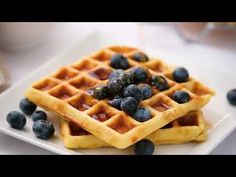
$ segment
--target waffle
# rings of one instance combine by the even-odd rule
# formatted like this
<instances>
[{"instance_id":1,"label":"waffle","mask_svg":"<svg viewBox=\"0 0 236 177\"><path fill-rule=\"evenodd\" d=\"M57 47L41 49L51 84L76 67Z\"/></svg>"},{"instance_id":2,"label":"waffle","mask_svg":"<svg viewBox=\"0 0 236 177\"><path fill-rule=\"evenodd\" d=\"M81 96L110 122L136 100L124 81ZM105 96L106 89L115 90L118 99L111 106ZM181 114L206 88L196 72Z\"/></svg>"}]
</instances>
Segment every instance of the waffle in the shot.
<instances>
[{"instance_id":1,"label":"waffle","mask_svg":"<svg viewBox=\"0 0 236 177\"><path fill-rule=\"evenodd\" d=\"M151 140L154 144L158 145L163 144L176 144L194 141L202 141L206 140L207 136L207 130L204 121L203 115L201 111L193 111L184 116L173 121L160 129L157 130L150 135L145 138ZM63 141L65 147L70 149L85 148L90 148L109 147L110 145L102 141L83 129L73 122L69 122L62 118L60 120L60 127L61 137Z\"/></svg>"},{"instance_id":2,"label":"waffle","mask_svg":"<svg viewBox=\"0 0 236 177\"><path fill-rule=\"evenodd\" d=\"M74 63L68 66L63 67L54 73L35 82L26 90L26 97L38 105L48 110L56 113L70 121L76 122L76 124L108 144L120 149L127 147L146 137L156 130L166 125L179 117L183 116L191 111L198 110L207 104L214 94L213 91L195 79L191 77L189 81L181 84L174 81L171 77L173 67L166 64L161 60L156 59L143 63L136 62L131 57L133 53L141 50L132 47L118 46L112 46L101 50L85 57ZM158 74L164 76L167 80L170 86L168 90L160 92L154 87L152 89L154 95L150 98L140 102L141 106L148 108L152 114L152 118L148 121L142 123L135 120L123 112L116 109L108 104L106 100L97 100L91 96L91 89L102 83L107 84L109 75L113 69L110 65L110 58L117 53L121 53L128 58L130 69L136 66L141 66L147 68L151 74ZM191 98L189 102L183 104L179 104L172 99L172 94L178 90L184 90L190 94Z\"/></svg>"}]
</instances>

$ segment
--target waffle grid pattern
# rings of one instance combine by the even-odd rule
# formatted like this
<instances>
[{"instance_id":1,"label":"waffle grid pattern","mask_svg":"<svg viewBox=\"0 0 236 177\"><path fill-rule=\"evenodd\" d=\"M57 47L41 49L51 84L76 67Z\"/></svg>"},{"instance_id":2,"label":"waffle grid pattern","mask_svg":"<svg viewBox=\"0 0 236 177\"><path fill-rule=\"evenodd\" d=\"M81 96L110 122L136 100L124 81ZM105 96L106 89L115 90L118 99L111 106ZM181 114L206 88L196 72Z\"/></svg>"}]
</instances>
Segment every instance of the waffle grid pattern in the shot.
<instances>
[{"instance_id":1,"label":"waffle grid pattern","mask_svg":"<svg viewBox=\"0 0 236 177\"><path fill-rule=\"evenodd\" d=\"M150 140L157 145L164 144L176 144L194 141L202 141L206 140L207 136L207 130L204 121L203 115L201 111L193 111L184 116L173 121L160 129L157 130L146 138ZM60 125L61 137L63 141L65 147L70 149L85 148L91 148L110 147L110 145L102 141L83 129L72 122L65 121L64 118L60 118Z\"/></svg>"},{"instance_id":2,"label":"waffle grid pattern","mask_svg":"<svg viewBox=\"0 0 236 177\"><path fill-rule=\"evenodd\" d=\"M122 149L127 147L147 136L156 130L166 125L177 118L186 114L190 111L198 110L208 103L214 92L196 80L191 77L188 82L180 84L172 80L171 75L173 68L166 64L161 60L157 59L142 63L138 63L131 58L134 52L141 51L135 48L115 46L103 49L76 62L71 65L63 67L51 75L35 83L26 90L26 97L46 109L57 113L69 120L74 122L100 139L113 146ZM107 102L107 100L96 100L91 95L91 89L102 83L107 84L109 75L113 69L110 65L110 58L116 53L120 53L127 57L130 67L127 71L136 66L141 66L147 68L151 74L156 74L165 76L171 88L160 93L156 88L152 88L154 96L146 100L140 102L141 105L148 108L152 115L152 119L143 123L138 122L123 112L112 107ZM178 90L184 90L190 94L191 100L187 103L183 104L179 104L172 99L172 94Z\"/></svg>"}]
</instances>

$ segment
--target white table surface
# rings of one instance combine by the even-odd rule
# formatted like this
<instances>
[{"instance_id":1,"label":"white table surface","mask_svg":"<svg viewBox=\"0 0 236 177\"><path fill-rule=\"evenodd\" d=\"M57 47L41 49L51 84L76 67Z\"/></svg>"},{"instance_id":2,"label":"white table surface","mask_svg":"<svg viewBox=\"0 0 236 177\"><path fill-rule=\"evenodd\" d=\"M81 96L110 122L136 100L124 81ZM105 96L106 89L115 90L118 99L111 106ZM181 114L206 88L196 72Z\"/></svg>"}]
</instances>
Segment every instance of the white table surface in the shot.
<instances>
[{"instance_id":1,"label":"white table surface","mask_svg":"<svg viewBox=\"0 0 236 177\"><path fill-rule=\"evenodd\" d=\"M160 49L164 52L168 50L202 50L208 48L217 52L219 58L227 58L227 62L235 60L236 52L236 33L228 33L227 35L215 34L211 35L200 43L187 43L181 38L171 24L162 24L147 23L143 24L131 23L54 23L46 41L41 46L27 51L15 52L9 52L0 49L0 57L8 71L13 85L32 72L33 70L58 53L71 47L87 35L94 31L100 32L104 40L103 42L107 45L112 44L123 44L139 46L143 48L154 47ZM0 154L53 154L53 153L11 137L0 133ZM236 130L231 135L224 140L211 154L236 154ZM231 70L236 69L236 66L231 66Z\"/></svg>"}]
</instances>

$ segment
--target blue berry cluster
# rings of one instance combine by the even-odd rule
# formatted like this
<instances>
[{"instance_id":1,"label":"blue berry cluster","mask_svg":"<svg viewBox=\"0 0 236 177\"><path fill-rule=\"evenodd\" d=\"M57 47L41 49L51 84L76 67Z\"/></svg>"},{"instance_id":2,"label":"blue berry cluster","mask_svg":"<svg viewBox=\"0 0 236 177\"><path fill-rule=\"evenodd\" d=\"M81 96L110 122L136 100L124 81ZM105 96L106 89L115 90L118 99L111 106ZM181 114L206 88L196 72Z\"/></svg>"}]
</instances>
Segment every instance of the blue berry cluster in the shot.
<instances>
[{"instance_id":1,"label":"blue berry cluster","mask_svg":"<svg viewBox=\"0 0 236 177\"><path fill-rule=\"evenodd\" d=\"M12 128L19 129L23 129L26 124L27 120L25 115L31 115L34 123L32 129L36 137L42 139L48 139L53 136L53 135L55 131L53 124L51 122L47 121L47 115L44 111L38 110L36 112L37 105L36 105L32 102L26 98L25 98L21 100L19 104L19 107L22 112L17 111L13 111L9 112L6 119L7 119L7 121Z\"/></svg>"},{"instance_id":2,"label":"blue berry cluster","mask_svg":"<svg viewBox=\"0 0 236 177\"><path fill-rule=\"evenodd\" d=\"M136 67L126 71L130 66L127 58L121 54L115 54L111 59L110 64L115 70L110 74L108 84L106 85L100 85L94 88L92 95L97 99L101 100L102 99L108 99L108 103L117 109L121 110L128 114L138 121L143 122L148 120L152 117L150 111L146 108L139 106L140 101L150 98L152 95L152 90L150 85L152 78L150 72L146 69L142 67ZM147 55L141 52L135 52L131 58L136 61L141 62L145 62L149 60Z\"/></svg>"},{"instance_id":3,"label":"blue berry cluster","mask_svg":"<svg viewBox=\"0 0 236 177\"><path fill-rule=\"evenodd\" d=\"M129 115L131 116L138 121L142 122L150 119L151 115L148 109L144 109L144 111L140 111L138 110L143 110L143 108L139 106L140 101L151 97L152 95L151 85L145 84L151 79L149 71L144 68L140 67L136 67L134 68L127 72L121 69L114 70L110 75L109 77L109 81L107 86L108 90L107 93L107 98L110 98L109 99L108 103L114 107L125 112ZM94 97L98 98L96 94L97 88L95 88Z\"/></svg>"},{"instance_id":4,"label":"blue berry cluster","mask_svg":"<svg viewBox=\"0 0 236 177\"><path fill-rule=\"evenodd\" d=\"M100 85L93 89L92 95L97 99L101 100L102 99L108 99L108 103L114 107L118 109L123 111L134 118L136 121L143 122L148 120L152 117L149 109L139 106L140 101L150 98L152 95L152 87L154 87L160 91L163 91L169 89L169 85L167 81L163 76L157 75L152 76L146 68L142 67L135 67L126 71L130 66L127 58L121 54L116 54L111 58L110 65L115 69L109 76L109 80L107 85ZM145 62L149 60L149 57L145 53L141 52L136 52L130 57L134 60L138 62Z\"/></svg>"}]
</instances>

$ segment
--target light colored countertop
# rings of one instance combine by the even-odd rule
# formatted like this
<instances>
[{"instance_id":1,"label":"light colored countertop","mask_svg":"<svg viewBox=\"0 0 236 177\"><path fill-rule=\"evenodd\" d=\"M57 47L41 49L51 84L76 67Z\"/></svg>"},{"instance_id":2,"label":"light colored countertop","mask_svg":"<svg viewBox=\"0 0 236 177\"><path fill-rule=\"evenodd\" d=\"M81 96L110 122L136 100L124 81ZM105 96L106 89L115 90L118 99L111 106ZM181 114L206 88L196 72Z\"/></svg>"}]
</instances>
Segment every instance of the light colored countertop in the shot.
<instances>
[{"instance_id":1,"label":"light colored countertop","mask_svg":"<svg viewBox=\"0 0 236 177\"><path fill-rule=\"evenodd\" d=\"M2 60L9 73L10 78L13 85L29 74L53 56L73 46L85 36L94 31L101 33L105 45L114 44L122 44L139 46L144 49L150 47L155 47L165 52L165 50L199 50L200 53L202 49L210 48L218 51L219 57L226 58L227 56L227 61L235 60L236 48L236 35L228 33L227 35L217 34L209 35L209 37L200 43L195 42L193 43L186 43L178 34L175 28L169 24L158 23L160 24L148 23L139 24L135 23L54 23L51 30L48 35L47 40L40 46L29 51L13 52L8 52L0 49L0 57ZM0 133L0 154L54 154L50 152L11 137ZM236 130L231 135L224 140L211 154L236 154Z\"/></svg>"}]
</instances>

